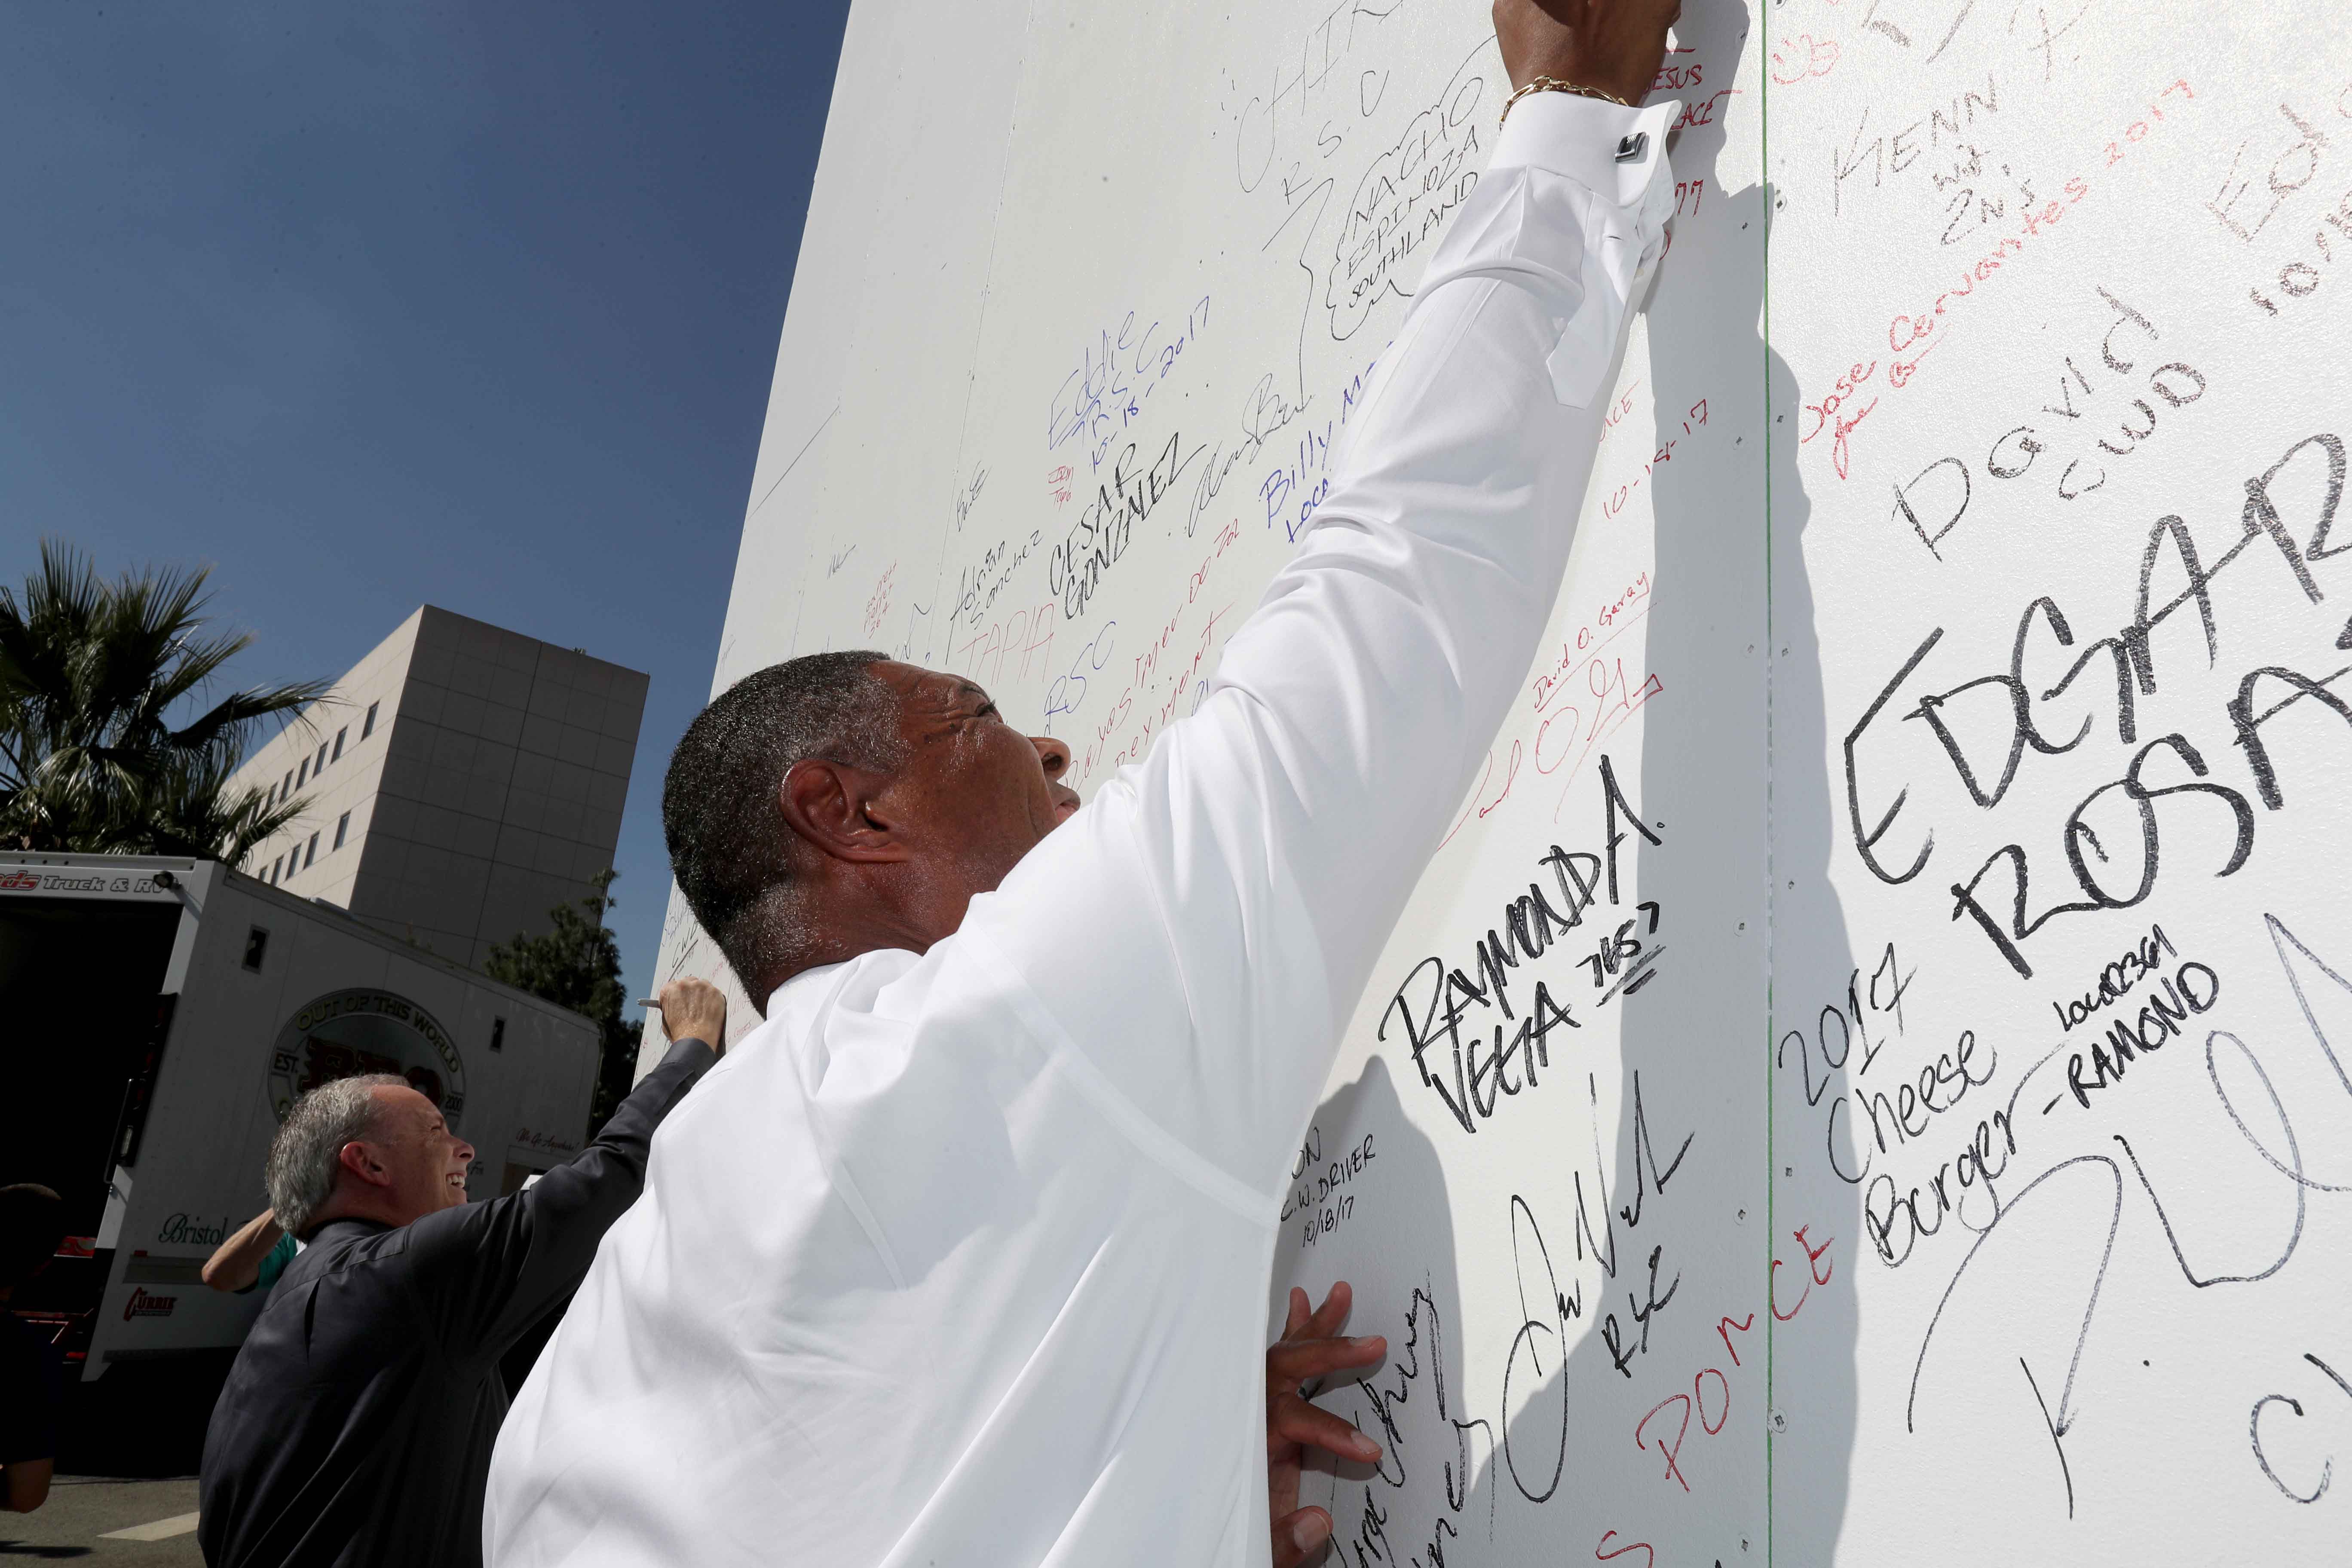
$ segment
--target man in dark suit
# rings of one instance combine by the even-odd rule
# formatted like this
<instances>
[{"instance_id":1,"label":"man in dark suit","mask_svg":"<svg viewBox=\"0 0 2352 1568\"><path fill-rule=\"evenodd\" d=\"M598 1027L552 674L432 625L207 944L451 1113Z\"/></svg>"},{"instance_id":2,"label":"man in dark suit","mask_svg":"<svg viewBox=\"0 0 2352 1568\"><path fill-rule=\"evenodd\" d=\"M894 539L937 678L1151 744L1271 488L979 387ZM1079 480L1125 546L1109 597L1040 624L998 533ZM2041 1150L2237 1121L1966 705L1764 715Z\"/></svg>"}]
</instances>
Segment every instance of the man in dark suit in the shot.
<instances>
[{"instance_id":1,"label":"man in dark suit","mask_svg":"<svg viewBox=\"0 0 2352 1568\"><path fill-rule=\"evenodd\" d=\"M500 1354L564 1300L583 1276L605 1232L639 1195L654 1129L724 1050L725 997L707 982L688 979L666 986L659 1000L671 1048L578 1157L522 1191L491 1202L468 1203L464 1184L474 1152L424 1095L387 1074L345 1079L313 1089L294 1105L271 1148L267 1180L274 1215L304 1244L242 1348L210 1422L202 1470L200 1542L213 1568L290 1564L470 1564L481 1562L481 1520L487 1469L509 1399L499 1375Z\"/></svg>"}]
</instances>

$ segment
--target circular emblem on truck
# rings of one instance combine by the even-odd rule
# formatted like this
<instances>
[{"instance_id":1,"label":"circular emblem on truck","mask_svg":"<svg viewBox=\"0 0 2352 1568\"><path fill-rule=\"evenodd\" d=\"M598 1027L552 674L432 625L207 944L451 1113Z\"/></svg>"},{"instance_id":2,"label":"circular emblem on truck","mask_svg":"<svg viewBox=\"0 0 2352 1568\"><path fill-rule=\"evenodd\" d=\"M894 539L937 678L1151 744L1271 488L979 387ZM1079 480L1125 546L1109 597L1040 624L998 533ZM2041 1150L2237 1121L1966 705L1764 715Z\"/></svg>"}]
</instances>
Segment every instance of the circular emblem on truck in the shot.
<instances>
[{"instance_id":1,"label":"circular emblem on truck","mask_svg":"<svg viewBox=\"0 0 2352 1568\"><path fill-rule=\"evenodd\" d=\"M371 987L331 992L303 1005L278 1032L269 1059L268 1089L277 1116L282 1121L299 1095L330 1081L362 1074L387 1073L401 1077L434 1102L453 1131L458 1126L465 1101L464 1068L451 1037L425 1009L397 994Z\"/></svg>"}]
</instances>

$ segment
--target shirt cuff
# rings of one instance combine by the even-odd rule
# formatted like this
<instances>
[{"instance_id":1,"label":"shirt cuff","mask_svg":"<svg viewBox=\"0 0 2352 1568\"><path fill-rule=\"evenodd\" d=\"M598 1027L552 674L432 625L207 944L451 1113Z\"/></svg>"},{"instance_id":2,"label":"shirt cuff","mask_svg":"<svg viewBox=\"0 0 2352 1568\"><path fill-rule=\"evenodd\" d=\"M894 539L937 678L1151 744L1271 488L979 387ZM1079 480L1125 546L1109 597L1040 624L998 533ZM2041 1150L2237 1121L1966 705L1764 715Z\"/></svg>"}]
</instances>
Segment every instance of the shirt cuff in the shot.
<instances>
[{"instance_id":1,"label":"shirt cuff","mask_svg":"<svg viewBox=\"0 0 2352 1568\"><path fill-rule=\"evenodd\" d=\"M690 1036L674 1041L659 1066L666 1067L675 1064L692 1065L698 1073L715 1063L718 1058L715 1047L697 1036Z\"/></svg>"},{"instance_id":2,"label":"shirt cuff","mask_svg":"<svg viewBox=\"0 0 2352 1568\"><path fill-rule=\"evenodd\" d=\"M1604 201L1622 207L1639 207L1666 163L1665 136L1682 105L1675 100L1632 109L1577 94L1541 90L1520 100L1505 119L1488 169L1495 171L1521 166L1545 170L1574 180Z\"/></svg>"}]
</instances>

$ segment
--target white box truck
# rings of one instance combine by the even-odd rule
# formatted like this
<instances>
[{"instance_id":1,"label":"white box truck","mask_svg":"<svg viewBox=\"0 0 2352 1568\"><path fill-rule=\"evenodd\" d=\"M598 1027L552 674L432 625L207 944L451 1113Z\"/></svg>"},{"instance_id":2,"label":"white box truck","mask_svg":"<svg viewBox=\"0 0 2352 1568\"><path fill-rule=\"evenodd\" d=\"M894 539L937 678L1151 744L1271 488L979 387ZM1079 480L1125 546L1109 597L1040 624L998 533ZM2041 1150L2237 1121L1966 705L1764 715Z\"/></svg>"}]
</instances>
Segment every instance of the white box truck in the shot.
<instances>
[{"instance_id":1,"label":"white box truck","mask_svg":"<svg viewBox=\"0 0 2352 1568\"><path fill-rule=\"evenodd\" d=\"M361 1072L396 1072L436 1101L451 1127L477 1148L468 1195L496 1197L577 1152L584 1139L599 1052L593 1022L374 930L336 908L299 899L215 862L142 857L0 854L0 996L6 1022L7 1136L0 1139L0 1183L41 1182L66 1198L69 1239L52 1266L18 1292L12 1307L60 1346L72 1381L117 1384L100 1418L88 1393L72 1429L150 1419L195 1426L264 1298L217 1293L201 1284L199 1269L216 1244L266 1205L265 1154L291 1100L314 1084ZM189 1434L180 1430L164 1446L184 1452Z\"/></svg>"}]
</instances>

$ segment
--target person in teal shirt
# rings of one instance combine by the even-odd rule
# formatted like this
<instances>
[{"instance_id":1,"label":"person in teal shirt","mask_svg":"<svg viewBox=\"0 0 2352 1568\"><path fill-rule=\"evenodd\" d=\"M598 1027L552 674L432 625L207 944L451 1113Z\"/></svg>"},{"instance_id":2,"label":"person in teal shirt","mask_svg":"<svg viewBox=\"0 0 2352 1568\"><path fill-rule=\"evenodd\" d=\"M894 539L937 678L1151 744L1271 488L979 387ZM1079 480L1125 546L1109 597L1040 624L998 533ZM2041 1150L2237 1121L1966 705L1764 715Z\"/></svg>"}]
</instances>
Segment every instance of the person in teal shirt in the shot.
<instances>
[{"instance_id":1,"label":"person in teal shirt","mask_svg":"<svg viewBox=\"0 0 2352 1568\"><path fill-rule=\"evenodd\" d=\"M228 1293L268 1292L299 1252L301 1245L278 1225L273 1210L266 1209L229 1237L204 1264L200 1276L206 1286Z\"/></svg>"}]
</instances>

